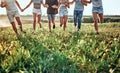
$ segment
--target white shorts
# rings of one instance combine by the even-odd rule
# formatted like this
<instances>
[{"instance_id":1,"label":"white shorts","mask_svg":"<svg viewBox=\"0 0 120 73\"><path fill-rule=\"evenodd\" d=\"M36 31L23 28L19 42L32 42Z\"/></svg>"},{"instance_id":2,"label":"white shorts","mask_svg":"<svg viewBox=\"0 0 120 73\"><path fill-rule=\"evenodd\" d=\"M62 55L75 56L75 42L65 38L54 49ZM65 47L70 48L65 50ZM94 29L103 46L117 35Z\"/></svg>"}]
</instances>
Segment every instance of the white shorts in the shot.
<instances>
[{"instance_id":1,"label":"white shorts","mask_svg":"<svg viewBox=\"0 0 120 73\"><path fill-rule=\"evenodd\" d=\"M14 21L14 17L19 17L20 16L18 10L14 10L16 11L8 11L7 14L8 18L11 24L12 21L13 23Z\"/></svg>"},{"instance_id":2,"label":"white shorts","mask_svg":"<svg viewBox=\"0 0 120 73\"><path fill-rule=\"evenodd\" d=\"M33 12L34 13L38 15L41 15L42 14L41 9L35 9L34 7Z\"/></svg>"}]
</instances>

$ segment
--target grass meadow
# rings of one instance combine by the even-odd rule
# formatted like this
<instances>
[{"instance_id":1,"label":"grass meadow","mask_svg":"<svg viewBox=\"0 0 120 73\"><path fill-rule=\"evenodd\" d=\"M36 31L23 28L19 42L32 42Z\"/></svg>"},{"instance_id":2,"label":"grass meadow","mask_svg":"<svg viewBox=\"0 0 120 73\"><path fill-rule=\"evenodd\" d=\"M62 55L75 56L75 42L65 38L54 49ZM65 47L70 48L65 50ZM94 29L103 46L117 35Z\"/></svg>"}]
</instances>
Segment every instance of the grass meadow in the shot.
<instances>
[{"instance_id":1,"label":"grass meadow","mask_svg":"<svg viewBox=\"0 0 120 73\"><path fill-rule=\"evenodd\" d=\"M56 29L52 30L52 32L48 32L48 24L46 23L42 23L43 28L39 28L38 24L37 26L36 35L31 34L32 30L32 23L27 25L27 23L23 25L24 30L28 33L24 34L22 34L19 30L19 36L16 36L13 30L12 31L12 27L8 27L0 28L0 73L120 73L120 23L107 23L99 24L99 28L100 34L98 35L95 34L94 27L92 23L82 23L81 31L79 32L74 31L73 24L74 23L68 23L67 26L66 32L63 32L63 31L62 27L60 27L58 22L56 25Z\"/></svg>"}]
</instances>

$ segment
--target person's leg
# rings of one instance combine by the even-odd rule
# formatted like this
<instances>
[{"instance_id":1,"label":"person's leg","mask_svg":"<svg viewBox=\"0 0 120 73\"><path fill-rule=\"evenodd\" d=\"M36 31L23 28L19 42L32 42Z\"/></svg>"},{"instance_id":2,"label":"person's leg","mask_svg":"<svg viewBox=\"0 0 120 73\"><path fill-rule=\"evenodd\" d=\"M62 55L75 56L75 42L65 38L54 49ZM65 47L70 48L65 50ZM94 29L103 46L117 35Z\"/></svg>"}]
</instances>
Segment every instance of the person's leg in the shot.
<instances>
[{"instance_id":1,"label":"person's leg","mask_svg":"<svg viewBox=\"0 0 120 73\"><path fill-rule=\"evenodd\" d=\"M48 16L48 22L49 32L51 32L51 14L46 15Z\"/></svg>"},{"instance_id":2,"label":"person's leg","mask_svg":"<svg viewBox=\"0 0 120 73\"><path fill-rule=\"evenodd\" d=\"M77 17L78 15L78 32L81 28L81 22L83 14L83 11L79 11Z\"/></svg>"},{"instance_id":3,"label":"person's leg","mask_svg":"<svg viewBox=\"0 0 120 73\"><path fill-rule=\"evenodd\" d=\"M27 32L23 31L22 24L20 18L21 17L15 17L16 20L18 24L21 31L21 32L25 33Z\"/></svg>"},{"instance_id":4,"label":"person's leg","mask_svg":"<svg viewBox=\"0 0 120 73\"><path fill-rule=\"evenodd\" d=\"M16 25L14 21L14 13L16 12L12 13L14 12L10 12L8 13L7 14L8 18L10 22L12 25L12 27L15 33L18 35L18 33Z\"/></svg>"},{"instance_id":5,"label":"person's leg","mask_svg":"<svg viewBox=\"0 0 120 73\"><path fill-rule=\"evenodd\" d=\"M103 13L102 13L100 14L99 15L100 23L102 24L104 21L103 17Z\"/></svg>"},{"instance_id":6,"label":"person's leg","mask_svg":"<svg viewBox=\"0 0 120 73\"><path fill-rule=\"evenodd\" d=\"M64 16L64 25L63 29L65 32L67 22L68 16Z\"/></svg>"},{"instance_id":7,"label":"person's leg","mask_svg":"<svg viewBox=\"0 0 120 73\"><path fill-rule=\"evenodd\" d=\"M93 13L94 25L94 27L97 34L98 32L98 19L97 14L98 13L94 12Z\"/></svg>"},{"instance_id":8,"label":"person's leg","mask_svg":"<svg viewBox=\"0 0 120 73\"><path fill-rule=\"evenodd\" d=\"M40 27L41 28L42 28L41 21L41 15L38 15L38 23Z\"/></svg>"},{"instance_id":9,"label":"person's leg","mask_svg":"<svg viewBox=\"0 0 120 73\"><path fill-rule=\"evenodd\" d=\"M51 17L52 19L53 29L55 29L55 14L52 14Z\"/></svg>"},{"instance_id":10,"label":"person's leg","mask_svg":"<svg viewBox=\"0 0 120 73\"><path fill-rule=\"evenodd\" d=\"M63 24L63 18L64 17L60 16L60 24L61 28Z\"/></svg>"},{"instance_id":11,"label":"person's leg","mask_svg":"<svg viewBox=\"0 0 120 73\"><path fill-rule=\"evenodd\" d=\"M33 33L35 33L36 27L36 13L33 13Z\"/></svg>"},{"instance_id":12,"label":"person's leg","mask_svg":"<svg viewBox=\"0 0 120 73\"><path fill-rule=\"evenodd\" d=\"M77 11L74 10L74 25L76 31L77 21Z\"/></svg>"},{"instance_id":13,"label":"person's leg","mask_svg":"<svg viewBox=\"0 0 120 73\"><path fill-rule=\"evenodd\" d=\"M11 22L12 26L13 29L16 34L18 35L17 29L15 23L16 22Z\"/></svg>"}]
</instances>

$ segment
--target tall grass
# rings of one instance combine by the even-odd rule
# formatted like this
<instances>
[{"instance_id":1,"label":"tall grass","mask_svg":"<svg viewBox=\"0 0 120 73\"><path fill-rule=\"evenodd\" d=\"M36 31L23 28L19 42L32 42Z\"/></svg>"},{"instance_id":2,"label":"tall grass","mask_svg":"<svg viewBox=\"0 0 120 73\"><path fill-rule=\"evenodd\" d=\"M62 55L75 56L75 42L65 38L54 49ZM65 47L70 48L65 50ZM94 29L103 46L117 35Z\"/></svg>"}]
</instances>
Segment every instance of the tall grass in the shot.
<instances>
[{"instance_id":1,"label":"tall grass","mask_svg":"<svg viewBox=\"0 0 120 73\"><path fill-rule=\"evenodd\" d=\"M31 27L28 27L28 25L25 25L25 29L27 32L27 34L20 34L17 38L15 35L12 29L10 28L5 28L0 31L0 73L12 73L17 72L22 73L103 73L103 72L107 73L111 72L112 73L119 73L120 71L120 35L119 28L120 30L119 24L109 24L103 24L99 26L100 31L100 35L95 35L94 29L92 24L86 25L82 25L82 27L81 32L75 32L72 27L71 23L69 23L66 32L63 32L61 28L59 26L54 30L50 34L47 30L47 26L46 28L39 30L38 28L37 31L36 35L31 34Z\"/></svg>"}]
</instances>

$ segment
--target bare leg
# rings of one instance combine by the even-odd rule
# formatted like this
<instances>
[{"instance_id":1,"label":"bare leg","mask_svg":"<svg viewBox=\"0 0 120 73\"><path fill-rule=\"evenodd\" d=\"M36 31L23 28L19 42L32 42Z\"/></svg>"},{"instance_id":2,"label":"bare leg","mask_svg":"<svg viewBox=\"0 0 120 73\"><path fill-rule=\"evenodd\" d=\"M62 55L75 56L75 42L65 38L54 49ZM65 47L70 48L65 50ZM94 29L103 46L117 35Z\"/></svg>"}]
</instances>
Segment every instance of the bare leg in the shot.
<instances>
[{"instance_id":1,"label":"bare leg","mask_svg":"<svg viewBox=\"0 0 120 73\"><path fill-rule=\"evenodd\" d=\"M42 28L41 21L41 15L38 15L38 23L40 27L41 28Z\"/></svg>"},{"instance_id":2,"label":"bare leg","mask_svg":"<svg viewBox=\"0 0 120 73\"><path fill-rule=\"evenodd\" d=\"M22 24L20 18L21 17L16 17L16 20L18 24L21 31L21 32L25 33L27 32L23 31Z\"/></svg>"},{"instance_id":3,"label":"bare leg","mask_svg":"<svg viewBox=\"0 0 120 73\"><path fill-rule=\"evenodd\" d=\"M68 17L66 16L64 16L64 25L63 29L65 32L66 26L66 25Z\"/></svg>"},{"instance_id":4,"label":"bare leg","mask_svg":"<svg viewBox=\"0 0 120 73\"><path fill-rule=\"evenodd\" d=\"M12 26L13 29L16 34L18 35L17 29L15 23L16 22L11 22Z\"/></svg>"},{"instance_id":5,"label":"bare leg","mask_svg":"<svg viewBox=\"0 0 120 73\"><path fill-rule=\"evenodd\" d=\"M33 13L33 28L34 32L36 28L36 15L37 14Z\"/></svg>"},{"instance_id":6,"label":"bare leg","mask_svg":"<svg viewBox=\"0 0 120 73\"><path fill-rule=\"evenodd\" d=\"M51 21L48 21L49 26L49 30L51 33Z\"/></svg>"},{"instance_id":7,"label":"bare leg","mask_svg":"<svg viewBox=\"0 0 120 73\"><path fill-rule=\"evenodd\" d=\"M18 24L21 31L24 31L22 29L22 25L21 21L19 17L16 17L16 20Z\"/></svg>"},{"instance_id":8,"label":"bare leg","mask_svg":"<svg viewBox=\"0 0 120 73\"><path fill-rule=\"evenodd\" d=\"M98 33L98 20L97 13L93 12L94 23L94 27L97 33Z\"/></svg>"},{"instance_id":9,"label":"bare leg","mask_svg":"<svg viewBox=\"0 0 120 73\"><path fill-rule=\"evenodd\" d=\"M99 14L99 16L101 24L104 22L103 15L104 14Z\"/></svg>"},{"instance_id":10,"label":"bare leg","mask_svg":"<svg viewBox=\"0 0 120 73\"><path fill-rule=\"evenodd\" d=\"M60 17L60 25L62 28L63 22L63 17Z\"/></svg>"}]
</instances>

